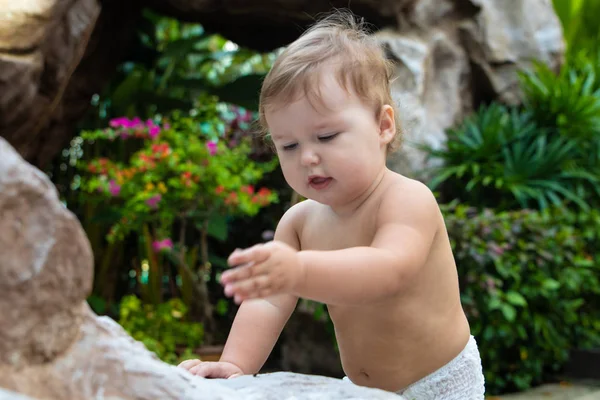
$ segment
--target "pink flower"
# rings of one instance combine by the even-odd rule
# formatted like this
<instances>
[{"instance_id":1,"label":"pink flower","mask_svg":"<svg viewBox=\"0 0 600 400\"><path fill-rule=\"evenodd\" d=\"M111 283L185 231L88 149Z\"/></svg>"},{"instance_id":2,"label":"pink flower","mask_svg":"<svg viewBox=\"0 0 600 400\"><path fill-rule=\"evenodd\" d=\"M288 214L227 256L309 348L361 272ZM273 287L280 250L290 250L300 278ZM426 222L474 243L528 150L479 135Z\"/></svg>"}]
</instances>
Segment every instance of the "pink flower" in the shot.
<instances>
[{"instance_id":1,"label":"pink flower","mask_svg":"<svg viewBox=\"0 0 600 400\"><path fill-rule=\"evenodd\" d=\"M148 133L151 139L152 139L156 138L159 134L160 132L160 128L161 127L154 125L150 127Z\"/></svg>"},{"instance_id":2,"label":"pink flower","mask_svg":"<svg viewBox=\"0 0 600 400\"><path fill-rule=\"evenodd\" d=\"M169 238L168 238L158 241L154 241L152 245L155 252L158 252L166 250L171 250L173 246L172 240Z\"/></svg>"},{"instance_id":3,"label":"pink flower","mask_svg":"<svg viewBox=\"0 0 600 400\"><path fill-rule=\"evenodd\" d=\"M252 121L253 117L253 113L247 110L242 114L241 119L244 122L248 122Z\"/></svg>"},{"instance_id":4,"label":"pink flower","mask_svg":"<svg viewBox=\"0 0 600 400\"><path fill-rule=\"evenodd\" d=\"M141 126L143 126L142 120L137 117L131 120L129 118L125 117L120 117L118 118L114 118L110 120L109 125L114 128L137 128Z\"/></svg>"},{"instance_id":5,"label":"pink flower","mask_svg":"<svg viewBox=\"0 0 600 400\"><path fill-rule=\"evenodd\" d=\"M144 126L144 124L138 116L130 120L129 118L125 117L119 117L113 119L109 121L109 126L116 128L136 129Z\"/></svg>"},{"instance_id":6,"label":"pink flower","mask_svg":"<svg viewBox=\"0 0 600 400\"><path fill-rule=\"evenodd\" d=\"M207 149L208 149L211 156L215 155L217 151L217 143L213 141L209 141L206 143Z\"/></svg>"},{"instance_id":7,"label":"pink flower","mask_svg":"<svg viewBox=\"0 0 600 400\"><path fill-rule=\"evenodd\" d=\"M155 209L157 208L158 204L161 200L161 198L162 198L160 194L157 194L151 197L146 200L146 203L150 208Z\"/></svg>"},{"instance_id":8,"label":"pink flower","mask_svg":"<svg viewBox=\"0 0 600 400\"><path fill-rule=\"evenodd\" d=\"M144 125L140 118L138 117L136 117L126 123L125 127L133 129L140 128L142 128Z\"/></svg>"},{"instance_id":9,"label":"pink flower","mask_svg":"<svg viewBox=\"0 0 600 400\"><path fill-rule=\"evenodd\" d=\"M119 195L121 188L121 186L116 183L115 180L111 180L109 183L109 191L113 197L114 195L115 197Z\"/></svg>"},{"instance_id":10,"label":"pink flower","mask_svg":"<svg viewBox=\"0 0 600 400\"><path fill-rule=\"evenodd\" d=\"M116 128L124 126L129 123L129 122L128 118L124 117L118 117L120 118L115 118L110 120L109 122L109 126Z\"/></svg>"}]
</instances>

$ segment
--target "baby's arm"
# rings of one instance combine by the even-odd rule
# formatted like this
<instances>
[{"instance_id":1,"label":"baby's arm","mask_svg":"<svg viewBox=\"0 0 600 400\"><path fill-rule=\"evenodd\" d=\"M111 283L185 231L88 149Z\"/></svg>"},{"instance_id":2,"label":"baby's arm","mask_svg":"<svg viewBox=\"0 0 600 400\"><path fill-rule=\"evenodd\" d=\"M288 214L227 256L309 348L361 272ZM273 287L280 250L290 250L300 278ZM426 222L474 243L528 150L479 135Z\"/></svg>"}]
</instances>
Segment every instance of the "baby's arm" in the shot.
<instances>
[{"instance_id":1,"label":"baby's arm","mask_svg":"<svg viewBox=\"0 0 600 400\"><path fill-rule=\"evenodd\" d=\"M267 359L283 328L295 308L298 298L289 294L280 294L262 299L247 300L242 303L237 313L229 335L222 355L219 362L201 362L197 360L187 360L179 365L196 375L213 378L227 378L243 374L252 374L258 372ZM293 222L292 213L287 213L279 223L274 238L296 249L300 249Z\"/></svg>"},{"instance_id":2,"label":"baby's arm","mask_svg":"<svg viewBox=\"0 0 600 400\"><path fill-rule=\"evenodd\" d=\"M284 326L294 309L297 301L296 297L289 295L278 295L270 298L250 300L243 302L239 309L233 324L220 361L236 365L246 374L257 373L264 364L280 334Z\"/></svg>"},{"instance_id":3,"label":"baby's arm","mask_svg":"<svg viewBox=\"0 0 600 400\"><path fill-rule=\"evenodd\" d=\"M379 300L401 292L410 285L414 276L426 262L430 254L434 239L440 227L440 211L434 196L426 186L413 180L408 189L404 187L392 187L383 199L377 217L377 230L371 245L332 251L302 251L297 254L304 269L304 278L293 292L299 296L331 304L360 304Z\"/></svg>"},{"instance_id":4,"label":"baby's arm","mask_svg":"<svg viewBox=\"0 0 600 400\"><path fill-rule=\"evenodd\" d=\"M413 181L408 188L392 187L383 199L377 217L377 231L371 245L331 251L300 251L298 256L304 269L304 278L293 292L299 296L331 304L362 304L382 299L400 293L411 284L413 277L427 261L436 235L440 226L440 211L432 192L423 184Z\"/></svg>"},{"instance_id":5,"label":"baby's arm","mask_svg":"<svg viewBox=\"0 0 600 400\"><path fill-rule=\"evenodd\" d=\"M370 245L330 251L298 251L284 243L276 241L234 253L230 258L230 263L244 265L227 271L222 276L226 294L234 297L236 301L283 293L287 293L333 305L358 305L381 300L400 293L411 285L416 274L426 262L430 254L435 237L442 224L441 214L434 196L426 186L416 181L410 181L405 185L388 188L375 216L377 229Z\"/></svg>"}]
</instances>

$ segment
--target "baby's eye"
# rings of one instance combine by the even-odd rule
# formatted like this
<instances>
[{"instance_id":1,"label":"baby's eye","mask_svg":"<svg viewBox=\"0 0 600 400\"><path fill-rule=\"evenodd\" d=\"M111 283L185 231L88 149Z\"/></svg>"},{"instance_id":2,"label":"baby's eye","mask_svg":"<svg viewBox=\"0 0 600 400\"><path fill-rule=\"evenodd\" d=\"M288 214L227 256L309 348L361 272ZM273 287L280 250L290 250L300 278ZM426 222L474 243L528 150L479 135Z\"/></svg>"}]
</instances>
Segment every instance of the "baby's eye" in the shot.
<instances>
[{"instance_id":1,"label":"baby's eye","mask_svg":"<svg viewBox=\"0 0 600 400\"><path fill-rule=\"evenodd\" d=\"M297 147L297 143L293 143L293 144L284 145L283 148L283 150L287 151L295 149Z\"/></svg>"},{"instance_id":2,"label":"baby's eye","mask_svg":"<svg viewBox=\"0 0 600 400\"><path fill-rule=\"evenodd\" d=\"M335 138L339 133L331 133L333 134L322 135L324 136L319 136L319 140L323 142L326 142L331 140Z\"/></svg>"}]
</instances>

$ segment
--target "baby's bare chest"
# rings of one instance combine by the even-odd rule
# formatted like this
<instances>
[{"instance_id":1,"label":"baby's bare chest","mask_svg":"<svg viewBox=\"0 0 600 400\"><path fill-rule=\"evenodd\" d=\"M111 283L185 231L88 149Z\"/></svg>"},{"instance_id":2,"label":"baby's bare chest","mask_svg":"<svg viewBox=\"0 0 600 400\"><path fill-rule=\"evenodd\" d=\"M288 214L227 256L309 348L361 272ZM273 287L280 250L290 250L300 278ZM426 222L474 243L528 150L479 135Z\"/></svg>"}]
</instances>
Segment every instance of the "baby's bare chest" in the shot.
<instances>
[{"instance_id":1,"label":"baby's bare chest","mask_svg":"<svg viewBox=\"0 0 600 400\"><path fill-rule=\"evenodd\" d=\"M350 219L345 219L334 216L330 216L326 214L316 215L307 218L300 236L300 242L302 250L335 250L358 246L369 246L372 242L376 232L376 216L365 213Z\"/></svg>"}]
</instances>

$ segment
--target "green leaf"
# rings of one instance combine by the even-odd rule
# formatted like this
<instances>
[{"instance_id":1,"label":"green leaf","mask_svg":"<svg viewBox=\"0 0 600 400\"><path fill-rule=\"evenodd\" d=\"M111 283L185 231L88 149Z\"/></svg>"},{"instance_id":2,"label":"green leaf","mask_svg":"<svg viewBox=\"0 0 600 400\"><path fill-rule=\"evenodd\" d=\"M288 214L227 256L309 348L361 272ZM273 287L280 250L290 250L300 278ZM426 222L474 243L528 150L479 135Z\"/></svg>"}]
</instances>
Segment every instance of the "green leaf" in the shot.
<instances>
[{"instance_id":1,"label":"green leaf","mask_svg":"<svg viewBox=\"0 0 600 400\"><path fill-rule=\"evenodd\" d=\"M208 234L214 238L220 241L225 241L228 236L228 226L226 217L216 213L212 213L209 218L208 223Z\"/></svg>"},{"instance_id":2,"label":"green leaf","mask_svg":"<svg viewBox=\"0 0 600 400\"><path fill-rule=\"evenodd\" d=\"M258 99L264 75L257 74L253 74L240 77L234 81L219 87L211 89L211 92L219 97L221 101L236 104L251 110L258 110Z\"/></svg>"},{"instance_id":3,"label":"green leaf","mask_svg":"<svg viewBox=\"0 0 600 400\"><path fill-rule=\"evenodd\" d=\"M516 317L516 311L514 307L508 304L504 303L501 307L501 311L506 319L510 322L514 321Z\"/></svg>"},{"instance_id":4,"label":"green leaf","mask_svg":"<svg viewBox=\"0 0 600 400\"><path fill-rule=\"evenodd\" d=\"M560 282L550 278L547 279L546 279L542 282L542 286L544 289L551 290L557 290L561 286Z\"/></svg>"},{"instance_id":5,"label":"green leaf","mask_svg":"<svg viewBox=\"0 0 600 400\"><path fill-rule=\"evenodd\" d=\"M521 294L514 291L510 291L506 293L506 300L511 304L517 306L524 306L528 305L526 300Z\"/></svg>"},{"instance_id":6,"label":"green leaf","mask_svg":"<svg viewBox=\"0 0 600 400\"><path fill-rule=\"evenodd\" d=\"M203 35L175 40L167 43L162 53L162 57L168 58L181 59L197 51L197 48L203 48L199 51L203 54L207 54L207 49L202 49L206 47L206 40L205 42L206 35Z\"/></svg>"}]
</instances>

